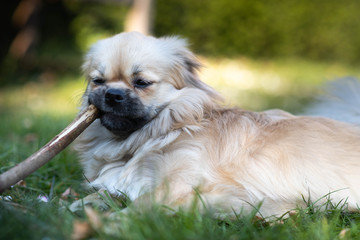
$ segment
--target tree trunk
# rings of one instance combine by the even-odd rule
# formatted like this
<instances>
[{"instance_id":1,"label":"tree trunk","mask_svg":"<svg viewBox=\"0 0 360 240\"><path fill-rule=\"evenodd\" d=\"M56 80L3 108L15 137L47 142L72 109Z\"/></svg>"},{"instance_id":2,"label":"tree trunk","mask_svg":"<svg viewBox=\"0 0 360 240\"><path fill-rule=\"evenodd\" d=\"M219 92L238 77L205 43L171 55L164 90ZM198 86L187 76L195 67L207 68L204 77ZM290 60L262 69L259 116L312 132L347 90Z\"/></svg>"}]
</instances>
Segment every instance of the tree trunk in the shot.
<instances>
[{"instance_id":1,"label":"tree trunk","mask_svg":"<svg viewBox=\"0 0 360 240\"><path fill-rule=\"evenodd\" d=\"M152 18L153 0L134 0L132 8L128 14L125 21L125 30L126 32L135 31L139 32L145 35L147 35L151 34L152 26Z\"/></svg>"}]
</instances>

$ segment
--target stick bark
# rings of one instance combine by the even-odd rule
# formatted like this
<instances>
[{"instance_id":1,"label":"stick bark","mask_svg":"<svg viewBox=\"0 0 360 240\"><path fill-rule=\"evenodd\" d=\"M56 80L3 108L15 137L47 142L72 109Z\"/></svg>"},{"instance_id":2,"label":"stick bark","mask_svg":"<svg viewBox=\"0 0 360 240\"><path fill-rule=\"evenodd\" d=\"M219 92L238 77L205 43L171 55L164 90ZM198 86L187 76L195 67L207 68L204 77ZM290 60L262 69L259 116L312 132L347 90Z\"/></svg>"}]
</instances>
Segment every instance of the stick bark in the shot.
<instances>
[{"instance_id":1,"label":"stick bark","mask_svg":"<svg viewBox=\"0 0 360 240\"><path fill-rule=\"evenodd\" d=\"M21 180L22 180L45 164L64 149L72 142L96 119L98 115L98 111L94 105L91 105L83 112L71 123L60 133L38 151L26 159L22 162L16 165L12 168L0 175L0 193L4 191Z\"/></svg>"}]
</instances>

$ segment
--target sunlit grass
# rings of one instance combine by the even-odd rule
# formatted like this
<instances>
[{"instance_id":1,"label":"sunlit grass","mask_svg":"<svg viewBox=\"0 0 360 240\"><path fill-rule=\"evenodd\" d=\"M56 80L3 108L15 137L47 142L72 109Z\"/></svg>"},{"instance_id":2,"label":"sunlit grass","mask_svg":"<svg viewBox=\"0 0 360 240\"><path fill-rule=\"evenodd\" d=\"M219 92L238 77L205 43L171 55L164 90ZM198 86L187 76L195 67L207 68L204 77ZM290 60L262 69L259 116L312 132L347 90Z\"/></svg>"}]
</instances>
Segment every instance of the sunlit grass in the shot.
<instances>
[{"instance_id":1,"label":"sunlit grass","mask_svg":"<svg viewBox=\"0 0 360 240\"><path fill-rule=\"evenodd\" d=\"M295 112L300 112L303 104L312 98L314 94L318 94L318 88L326 81L348 76L360 77L360 70L354 66L349 66L337 63L327 63L311 62L299 59L289 59L267 60L256 61L244 58L236 59L219 59L205 58L201 59L205 66L200 74L202 79L219 91L226 97L228 103L232 105L238 105L242 107L257 110L262 110L268 108L283 108Z\"/></svg>"},{"instance_id":2,"label":"sunlit grass","mask_svg":"<svg viewBox=\"0 0 360 240\"><path fill-rule=\"evenodd\" d=\"M81 77L75 76L62 76L50 81L38 81L30 82L22 86L9 87L5 89L0 90L1 97L0 100L0 111L2 107L19 113L23 111L30 112L34 114L48 114L54 116L66 116L75 115L78 107L81 101L81 97L85 89L86 85L85 81Z\"/></svg>"}]
</instances>

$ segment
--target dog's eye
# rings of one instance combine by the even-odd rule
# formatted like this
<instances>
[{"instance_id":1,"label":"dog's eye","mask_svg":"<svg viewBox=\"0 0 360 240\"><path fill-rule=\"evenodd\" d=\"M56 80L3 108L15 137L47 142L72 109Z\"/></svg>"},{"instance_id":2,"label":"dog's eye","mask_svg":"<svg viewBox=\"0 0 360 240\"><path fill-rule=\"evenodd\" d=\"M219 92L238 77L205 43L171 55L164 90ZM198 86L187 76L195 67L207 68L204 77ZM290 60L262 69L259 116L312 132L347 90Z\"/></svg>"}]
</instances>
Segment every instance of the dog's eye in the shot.
<instances>
[{"instance_id":1,"label":"dog's eye","mask_svg":"<svg viewBox=\"0 0 360 240\"><path fill-rule=\"evenodd\" d=\"M101 78L93 78L92 81L95 85L101 85L105 83L105 79Z\"/></svg>"},{"instance_id":2,"label":"dog's eye","mask_svg":"<svg viewBox=\"0 0 360 240\"><path fill-rule=\"evenodd\" d=\"M135 79L134 83L134 87L137 88L145 88L151 85L153 83L142 79Z\"/></svg>"}]
</instances>

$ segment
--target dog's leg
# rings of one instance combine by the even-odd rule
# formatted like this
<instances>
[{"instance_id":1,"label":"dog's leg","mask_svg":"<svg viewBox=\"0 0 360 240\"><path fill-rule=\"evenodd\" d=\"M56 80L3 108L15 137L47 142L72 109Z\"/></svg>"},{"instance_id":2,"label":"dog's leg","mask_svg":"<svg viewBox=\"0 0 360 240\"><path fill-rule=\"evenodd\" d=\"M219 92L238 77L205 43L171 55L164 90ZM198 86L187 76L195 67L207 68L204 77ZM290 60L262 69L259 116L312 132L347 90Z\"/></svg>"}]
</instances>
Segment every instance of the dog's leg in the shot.
<instances>
[{"instance_id":1,"label":"dog's leg","mask_svg":"<svg viewBox=\"0 0 360 240\"><path fill-rule=\"evenodd\" d=\"M105 210L109 209L109 205L106 200L111 196L109 194L105 194L105 189L101 189L96 192L88 195L87 196L72 203L68 208L71 212L75 212L83 210L85 206L91 206L105 211Z\"/></svg>"},{"instance_id":2,"label":"dog's leg","mask_svg":"<svg viewBox=\"0 0 360 240\"><path fill-rule=\"evenodd\" d=\"M167 182L160 185L152 191L140 196L131 203L128 208L123 209L121 213L129 214L130 212L139 213L150 211L161 211L167 214L175 214L178 210L191 211L195 211L201 214L208 213L213 214L214 217L221 218L238 213L248 214L257 210L256 207L248 203L246 199L242 200L229 195L229 198L224 199L224 193L210 189L206 189L199 187L194 187L181 181L172 181L171 183Z\"/></svg>"}]
</instances>

